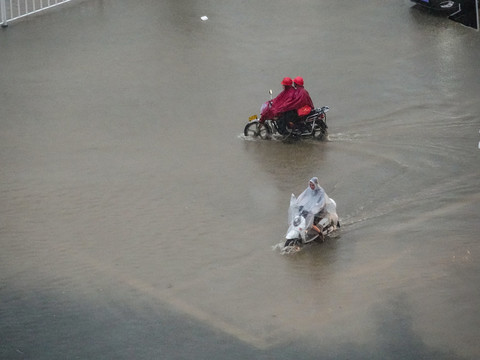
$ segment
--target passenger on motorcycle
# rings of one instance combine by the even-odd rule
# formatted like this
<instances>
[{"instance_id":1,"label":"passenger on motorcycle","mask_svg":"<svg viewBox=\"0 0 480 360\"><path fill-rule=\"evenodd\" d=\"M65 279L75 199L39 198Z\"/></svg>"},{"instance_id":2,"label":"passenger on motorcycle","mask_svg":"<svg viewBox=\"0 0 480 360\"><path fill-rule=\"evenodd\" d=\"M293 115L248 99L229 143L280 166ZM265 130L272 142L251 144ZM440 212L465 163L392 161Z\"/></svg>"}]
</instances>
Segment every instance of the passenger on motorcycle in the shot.
<instances>
[{"instance_id":1,"label":"passenger on motorcycle","mask_svg":"<svg viewBox=\"0 0 480 360\"><path fill-rule=\"evenodd\" d=\"M313 102L308 92L304 87L304 81L302 77L298 76L294 80L294 85L296 90L295 92L294 101L292 105L297 111L298 117L294 118L297 123L300 117L308 115L314 107Z\"/></svg>"},{"instance_id":2,"label":"passenger on motorcycle","mask_svg":"<svg viewBox=\"0 0 480 360\"><path fill-rule=\"evenodd\" d=\"M295 91L294 101L291 106L293 106L297 109L299 109L303 107L304 106L309 106L312 110L314 107L314 105L312 100L308 92L304 87L304 81L302 77L298 76L293 80Z\"/></svg>"}]
</instances>

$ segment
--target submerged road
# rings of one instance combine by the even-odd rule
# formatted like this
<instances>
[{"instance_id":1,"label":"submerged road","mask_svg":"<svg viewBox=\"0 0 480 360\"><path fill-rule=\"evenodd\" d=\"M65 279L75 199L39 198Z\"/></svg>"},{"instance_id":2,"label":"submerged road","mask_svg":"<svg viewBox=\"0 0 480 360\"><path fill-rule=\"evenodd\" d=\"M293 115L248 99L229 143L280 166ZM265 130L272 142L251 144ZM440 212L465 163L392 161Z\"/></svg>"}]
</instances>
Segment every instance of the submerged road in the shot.
<instances>
[{"instance_id":1,"label":"submerged road","mask_svg":"<svg viewBox=\"0 0 480 360\"><path fill-rule=\"evenodd\" d=\"M477 359L480 355L479 187L480 39L478 32L413 5L410 1L292 1L92 0L78 2L12 25L0 32L0 321L0 359ZM242 133L246 121L269 98L268 89L278 94L283 76L302 76L316 106L328 105L329 140L288 143L245 138ZM327 193L337 202L342 229L323 244L315 244L290 257L271 249L284 238L290 194L303 192L311 176L318 176Z\"/></svg>"}]
</instances>

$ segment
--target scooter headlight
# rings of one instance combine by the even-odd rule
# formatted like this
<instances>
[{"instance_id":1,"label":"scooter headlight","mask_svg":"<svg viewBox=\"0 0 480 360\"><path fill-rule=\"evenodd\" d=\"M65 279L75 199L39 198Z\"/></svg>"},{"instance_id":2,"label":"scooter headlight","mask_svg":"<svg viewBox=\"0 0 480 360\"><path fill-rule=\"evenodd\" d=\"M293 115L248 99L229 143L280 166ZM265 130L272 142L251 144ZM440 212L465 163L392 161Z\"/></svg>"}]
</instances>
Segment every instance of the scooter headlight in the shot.
<instances>
[{"instance_id":1,"label":"scooter headlight","mask_svg":"<svg viewBox=\"0 0 480 360\"><path fill-rule=\"evenodd\" d=\"M294 226L298 226L301 222L301 218L298 216L297 215L294 219L293 224Z\"/></svg>"}]
</instances>

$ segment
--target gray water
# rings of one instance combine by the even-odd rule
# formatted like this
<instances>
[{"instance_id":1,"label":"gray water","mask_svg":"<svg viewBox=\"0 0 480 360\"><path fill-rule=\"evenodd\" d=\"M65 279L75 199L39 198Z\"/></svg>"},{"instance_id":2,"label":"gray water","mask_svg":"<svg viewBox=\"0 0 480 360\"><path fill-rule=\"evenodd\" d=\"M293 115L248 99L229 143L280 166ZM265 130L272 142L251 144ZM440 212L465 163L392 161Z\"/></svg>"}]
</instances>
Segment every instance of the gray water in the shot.
<instances>
[{"instance_id":1,"label":"gray water","mask_svg":"<svg viewBox=\"0 0 480 360\"><path fill-rule=\"evenodd\" d=\"M480 33L413 6L410 1L290 1L88 0L12 25L0 32L0 359L476 359L480 357L480 244L479 239ZM282 77L301 75L316 106L328 105L329 140L293 142L247 140L241 133L248 119L268 97L269 88L278 94ZM299 194L314 175L336 203L342 226L334 237L286 257L271 248L284 238L290 193Z\"/></svg>"}]
</instances>

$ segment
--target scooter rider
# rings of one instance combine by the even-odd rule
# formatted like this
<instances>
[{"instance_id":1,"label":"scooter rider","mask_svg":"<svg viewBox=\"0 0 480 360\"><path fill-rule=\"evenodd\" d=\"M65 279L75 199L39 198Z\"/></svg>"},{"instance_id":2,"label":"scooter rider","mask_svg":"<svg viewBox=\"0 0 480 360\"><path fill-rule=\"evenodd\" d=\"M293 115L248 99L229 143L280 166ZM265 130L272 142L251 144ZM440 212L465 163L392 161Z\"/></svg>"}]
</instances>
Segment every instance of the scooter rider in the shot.
<instances>
[{"instance_id":1,"label":"scooter rider","mask_svg":"<svg viewBox=\"0 0 480 360\"><path fill-rule=\"evenodd\" d=\"M328 196L324 190L319 184L317 177L312 177L309 181L309 186L298 196L297 201L299 208L300 212L305 211L317 217L321 217L326 210L326 205L329 200ZM321 229L314 224L312 228L320 234L322 234Z\"/></svg>"},{"instance_id":2,"label":"scooter rider","mask_svg":"<svg viewBox=\"0 0 480 360\"><path fill-rule=\"evenodd\" d=\"M324 190L319 184L317 177L312 177L309 181L309 186L298 196L297 201L298 205L305 211L315 214L320 213L324 208L326 204L326 198L327 196Z\"/></svg>"}]
</instances>

